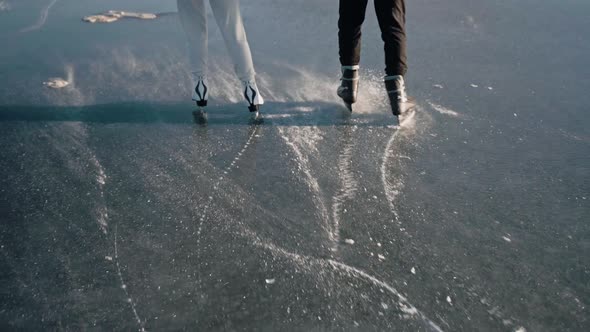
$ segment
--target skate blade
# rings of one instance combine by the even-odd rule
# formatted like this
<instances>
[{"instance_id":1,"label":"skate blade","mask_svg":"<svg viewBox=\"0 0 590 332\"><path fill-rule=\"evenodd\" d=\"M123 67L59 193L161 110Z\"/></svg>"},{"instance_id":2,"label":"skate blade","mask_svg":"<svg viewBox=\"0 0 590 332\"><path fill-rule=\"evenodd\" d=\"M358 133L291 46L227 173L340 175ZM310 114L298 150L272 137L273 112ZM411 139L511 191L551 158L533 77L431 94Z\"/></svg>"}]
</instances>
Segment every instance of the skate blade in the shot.
<instances>
[{"instance_id":1,"label":"skate blade","mask_svg":"<svg viewBox=\"0 0 590 332\"><path fill-rule=\"evenodd\" d=\"M353 107L352 103L350 103L346 101L343 99L341 99L343 103L343 104L348 111L352 113L353 111Z\"/></svg>"},{"instance_id":2,"label":"skate blade","mask_svg":"<svg viewBox=\"0 0 590 332\"><path fill-rule=\"evenodd\" d=\"M350 103L344 102L345 106L346 107L348 111L352 113L353 111L353 105Z\"/></svg>"},{"instance_id":3,"label":"skate blade","mask_svg":"<svg viewBox=\"0 0 590 332\"><path fill-rule=\"evenodd\" d=\"M408 106L402 114L398 116L394 116L395 119L396 117L397 124L400 128L404 126L406 122L414 116L417 109L416 105L417 104L413 103L412 104Z\"/></svg>"},{"instance_id":4,"label":"skate blade","mask_svg":"<svg viewBox=\"0 0 590 332\"><path fill-rule=\"evenodd\" d=\"M407 101L400 104L400 107L399 112L397 115L394 111L393 114L394 116L399 118L400 117L404 117L408 114L413 112L415 109L417 105L416 100L412 97L408 97Z\"/></svg>"}]
</instances>

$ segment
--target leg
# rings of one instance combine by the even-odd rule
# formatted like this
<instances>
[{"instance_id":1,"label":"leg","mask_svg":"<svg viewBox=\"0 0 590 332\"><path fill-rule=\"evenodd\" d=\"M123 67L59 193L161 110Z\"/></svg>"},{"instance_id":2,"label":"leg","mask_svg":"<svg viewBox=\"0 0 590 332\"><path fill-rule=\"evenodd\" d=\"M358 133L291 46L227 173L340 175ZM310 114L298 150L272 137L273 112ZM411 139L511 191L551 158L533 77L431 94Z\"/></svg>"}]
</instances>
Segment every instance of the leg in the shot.
<instances>
[{"instance_id":1,"label":"leg","mask_svg":"<svg viewBox=\"0 0 590 332\"><path fill-rule=\"evenodd\" d=\"M207 14L204 0L177 0L177 4L180 20L187 36L191 69L194 79L198 77L205 77L207 74L208 47L207 46Z\"/></svg>"},{"instance_id":2,"label":"leg","mask_svg":"<svg viewBox=\"0 0 590 332\"><path fill-rule=\"evenodd\" d=\"M255 80L255 72L251 53L241 15L239 5L239 0L210 0L212 10L222 34L231 57L234 63L237 76L242 81L244 89L243 92L245 97L249 104L249 110L254 114L258 114L259 106L265 103L257 87Z\"/></svg>"},{"instance_id":3,"label":"leg","mask_svg":"<svg viewBox=\"0 0 590 332\"><path fill-rule=\"evenodd\" d=\"M352 104L356 102L357 97L359 74L358 76L361 48L361 27L364 21L368 0L339 0L339 12L338 31L340 61L342 66L342 72L341 83L337 90L337 94L344 102L349 110L352 111Z\"/></svg>"},{"instance_id":4,"label":"leg","mask_svg":"<svg viewBox=\"0 0 590 332\"><path fill-rule=\"evenodd\" d=\"M374 0L376 12L382 34L382 38L384 42L386 73L387 76L400 75L405 75L407 68L406 43L405 22L405 0Z\"/></svg>"},{"instance_id":5,"label":"leg","mask_svg":"<svg viewBox=\"0 0 590 332\"><path fill-rule=\"evenodd\" d=\"M364 21L366 8L368 0L340 0L339 5L339 19L338 23L339 33L338 31L340 61L342 66L356 66L360 63L361 41L361 27Z\"/></svg>"},{"instance_id":6,"label":"leg","mask_svg":"<svg viewBox=\"0 0 590 332\"><path fill-rule=\"evenodd\" d=\"M239 5L239 0L211 0L210 3L214 15L224 39L229 53L234 63L236 73L241 81L254 81L255 77L255 72L251 53L241 15Z\"/></svg>"}]
</instances>

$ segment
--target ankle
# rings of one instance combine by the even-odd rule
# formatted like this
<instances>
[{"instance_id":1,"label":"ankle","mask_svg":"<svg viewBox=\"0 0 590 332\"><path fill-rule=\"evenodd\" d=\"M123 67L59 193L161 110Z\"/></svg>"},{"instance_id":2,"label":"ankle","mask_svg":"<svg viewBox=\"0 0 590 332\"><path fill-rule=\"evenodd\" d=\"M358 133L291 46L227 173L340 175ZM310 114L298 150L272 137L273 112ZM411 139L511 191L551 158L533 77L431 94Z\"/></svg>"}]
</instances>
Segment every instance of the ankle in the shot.
<instances>
[{"instance_id":1,"label":"ankle","mask_svg":"<svg viewBox=\"0 0 590 332\"><path fill-rule=\"evenodd\" d=\"M359 71L358 73L359 66L357 65L355 66L342 66L341 71L342 73L341 80L358 80L359 78Z\"/></svg>"},{"instance_id":2,"label":"ankle","mask_svg":"<svg viewBox=\"0 0 590 332\"><path fill-rule=\"evenodd\" d=\"M390 81L398 81L402 83L402 84L404 83L404 79L403 75L391 75L389 76L385 76L384 79L385 82Z\"/></svg>"}]
</instances>

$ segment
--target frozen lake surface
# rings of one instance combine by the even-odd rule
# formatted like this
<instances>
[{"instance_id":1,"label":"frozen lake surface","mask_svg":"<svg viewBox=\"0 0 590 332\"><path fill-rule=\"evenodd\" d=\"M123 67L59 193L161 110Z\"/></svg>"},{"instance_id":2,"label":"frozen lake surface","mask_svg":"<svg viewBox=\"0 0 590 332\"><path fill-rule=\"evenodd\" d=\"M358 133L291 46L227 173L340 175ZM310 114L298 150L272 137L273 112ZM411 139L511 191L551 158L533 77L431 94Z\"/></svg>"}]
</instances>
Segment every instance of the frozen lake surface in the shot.
<instances>
[{"instance_id":1,"label":"frozen lake surface","mask_svg":"<svg viewBox=\"0 0 590 332\"><path fill-rule=\"evenodd\" d=\"M370 4L364 29L359 105L350 116L335 95L339 72L335 0L281 0L242 1L242 10L265 103L262 122L252 124L217 27L210 21L211 85L208 123L195 123L192 114L184 36L175 13L175 1L0 0L0 250L0 330L90 329L131 330L472 331L585 331L590 329L590 130L590 83L588 1L407 1L410 67L406 84L420 106L398 128L393 126L382 85L383 53L373 8ZM106 24L82 22L82 18L111 10L157 14L155 20L123 19Z\"/></svg>"}]
</instances>

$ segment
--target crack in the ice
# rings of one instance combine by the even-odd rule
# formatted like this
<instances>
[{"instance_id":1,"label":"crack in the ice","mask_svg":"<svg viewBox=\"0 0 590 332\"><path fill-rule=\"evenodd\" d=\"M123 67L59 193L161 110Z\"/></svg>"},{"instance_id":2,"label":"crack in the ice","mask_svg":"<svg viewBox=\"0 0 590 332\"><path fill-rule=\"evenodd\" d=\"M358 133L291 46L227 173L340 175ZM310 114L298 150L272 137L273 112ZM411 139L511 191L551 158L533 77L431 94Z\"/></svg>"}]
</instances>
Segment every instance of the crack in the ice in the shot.
<instances>
[{"instance_id":1,"label":"crack in the ice","mask_svg":"<svg viewBox=\"0 0 590 332\"><path fill-rule=\"evenodd\" d=\"M41 10L40 15L37 22L33 25L26 28L24 28L20 31L21 33L28 32L39 29L44 26L48 18L51 8L55 5L58 0L51 0L51 2L45 7Z\"/></svg>"}]
</instances>

